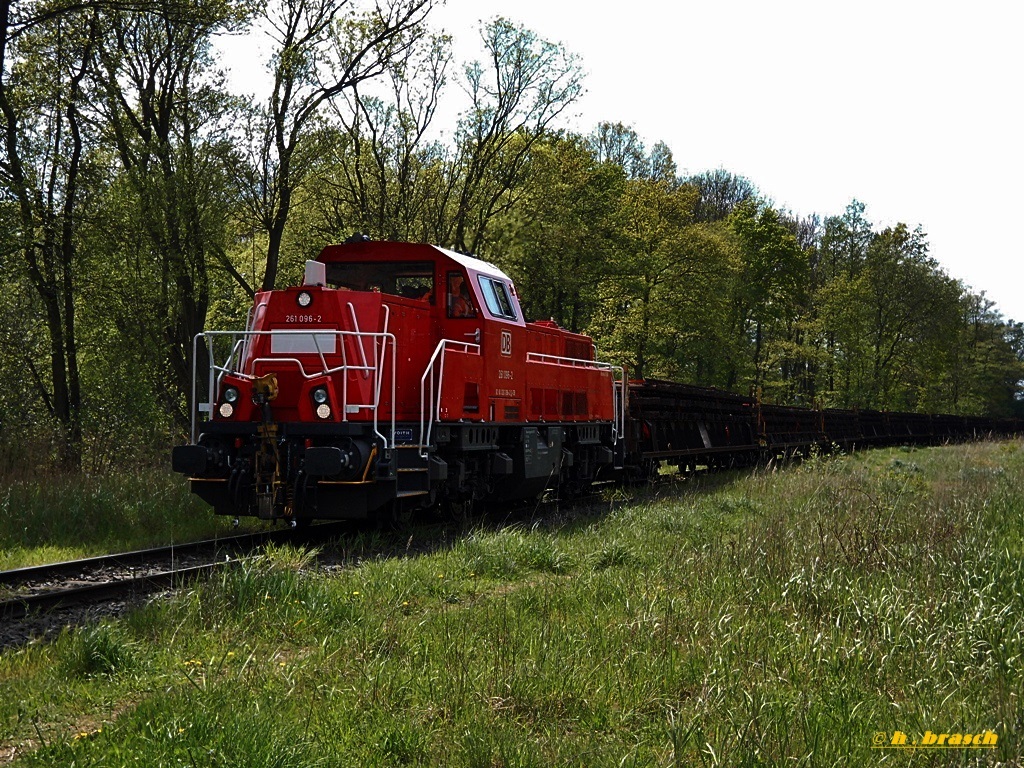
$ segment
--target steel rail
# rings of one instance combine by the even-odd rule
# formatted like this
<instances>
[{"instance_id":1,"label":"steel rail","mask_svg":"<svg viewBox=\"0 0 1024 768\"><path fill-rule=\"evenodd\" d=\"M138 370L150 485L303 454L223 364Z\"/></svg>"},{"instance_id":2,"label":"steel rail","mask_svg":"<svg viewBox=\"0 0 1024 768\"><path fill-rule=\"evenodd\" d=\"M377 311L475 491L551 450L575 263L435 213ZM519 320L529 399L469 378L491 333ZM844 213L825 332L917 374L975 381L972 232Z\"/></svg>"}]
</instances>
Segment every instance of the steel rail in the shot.
<instances>
[{"instance_id":1,"label":"steel rail","mask_svg":"<svg viewBox=\"0 0 1024 768\"><path fill-rule=\"evenodd\" d=\"M221 564L237 562L237 558L222 558L223 553L230 551L247 554L269 543L283 543L296 541L297 530L281 529L113 554L9 570L0 572L0 588L6 591L38 585L37 591L4 595L0 601L0 618L10 621L26 617L30 612L49 610L57 607L92 603L179 586L211 573ZM342 526L336 522L313 526L300 532L322 537L339 530ZM148 567L154 568L150 572L110 578L101 577L104 570L129 570ZM45 583L58 579L72 580L72 586L53 585ZM175 568L175 561L186 559L194 562ZM208 562L197 564L193 561L198 557L204 557ZM102 579L92 583L87 581L90 577ZM161 561L169 561L168 567L160 566Z\"/></svg>"},{"instance_id":2,"label":"steel rail","mask_svg":"<svg viewBox=\"0 0 1024 768\"><path fill-rule=\"evenodd\" d=\"M80 559L20 568L0 572L0 585L10 588L32 582L106 568L126 568L145 565L161 559L175 560L179 557L193 556L207 551L214 552L229 548L246 549L265 543L287 540L295 534L290 529L234 535L226 537L104 555Z\"/></svg>"},{"instance_id":3,"label":"steel rail","mask_svg":"<svg viewBox=\"0 0 1024 768\"><path fill-rule=\"evenodd\" d=\"M238 560L227 560L122 579L118 579L89 584L84 584L14 597L0 601L0 618L9 621L22 619L37 611L48 611L62 607L79 606L141 595L157 590L177 587L210 574L220 566Z\"/></svg>"}]
</instances>

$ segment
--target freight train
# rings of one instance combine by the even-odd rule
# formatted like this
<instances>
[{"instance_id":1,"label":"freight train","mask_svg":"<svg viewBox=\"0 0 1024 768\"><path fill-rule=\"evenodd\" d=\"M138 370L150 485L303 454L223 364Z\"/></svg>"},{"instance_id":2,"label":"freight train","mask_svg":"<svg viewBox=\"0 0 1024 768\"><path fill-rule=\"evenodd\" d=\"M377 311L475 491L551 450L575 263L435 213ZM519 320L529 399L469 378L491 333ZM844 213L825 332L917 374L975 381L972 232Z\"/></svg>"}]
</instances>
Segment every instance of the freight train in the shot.
<instances>
[{"instance_id":1,"label":"freight train","mask_svg":"<svg viewBox=\"0 0 1024 768\"><path fill-rule=\"evenodd\" d=\"M173 448L172 469L189 476L192 490L221 514L303 523L313 519L406 520L418 510L435 507L462 518L480 501L532 498L555 488L561 497L582 493L599 480L651 477L664 462L684 468L739 466L820 449L958 440L1016 430L1015 423L980 418L869 411L819 410L770 405L737 394L658 380L630 381L623 367L599 360L592 340L549 321L526 321L512 279L493 264L432 245L354 239L328 247L306 266L302 285L257 293L244 331L205 331L194 340L193 420L190 443Z\"/></svg>"}]
</instances>

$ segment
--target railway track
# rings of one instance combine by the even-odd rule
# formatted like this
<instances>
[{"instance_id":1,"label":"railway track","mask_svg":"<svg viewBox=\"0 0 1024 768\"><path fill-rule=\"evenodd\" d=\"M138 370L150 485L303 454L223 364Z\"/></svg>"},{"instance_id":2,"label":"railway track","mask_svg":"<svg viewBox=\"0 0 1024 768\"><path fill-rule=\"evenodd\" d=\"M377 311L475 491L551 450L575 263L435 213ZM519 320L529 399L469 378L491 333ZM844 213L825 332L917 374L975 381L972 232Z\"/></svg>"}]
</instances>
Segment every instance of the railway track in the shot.
<instances>
[{"instance_id":1,"label":"railway track","mask_svg":"<svg viewBox=\"0 0 1024 768\"><path fill-rule=\"evenodd\" d=\"M248 534L23 568L0 572L0 621L13 622L46 611L128 598L179 586L210 574L218 567L251 554L267 544L304 540L310 536L325 536L336 531L340 526L333 524L315 526L302 533L287 529Z\"/></svg>"}]
</instances>

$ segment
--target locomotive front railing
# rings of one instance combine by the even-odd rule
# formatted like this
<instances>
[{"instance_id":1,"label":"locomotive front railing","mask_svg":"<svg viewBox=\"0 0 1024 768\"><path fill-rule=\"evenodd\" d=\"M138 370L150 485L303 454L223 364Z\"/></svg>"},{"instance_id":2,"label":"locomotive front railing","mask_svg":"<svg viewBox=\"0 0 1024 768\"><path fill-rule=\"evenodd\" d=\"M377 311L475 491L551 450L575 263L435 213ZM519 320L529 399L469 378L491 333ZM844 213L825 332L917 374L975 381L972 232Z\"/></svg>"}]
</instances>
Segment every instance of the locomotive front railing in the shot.
<instances>
[{"instance_id":1,"label":"locomotive front railing","mask_svg":"<svg viewBox=\"0 0 1024 768\"><path fill-rule=\"evenodd\" d=\"M611 374L610 378L611 396L613 407L613 416L612 427L613 443L617 444L619 440L624 438L625 430L626 395L628 388L626 384L624 368L600 361L566 357L534 352L528 352L526 358L527 362L607 372Z\"/></svg>"},{"instance_id":2,"label":"locomotive front railing","mask_svg":"<svg viewBox=\"0 0 1024 768\"><path fill-rule=\"evenodd\" d=\"M359 324L357 314L354 306L352 302L347 302L347 307L349 311L352 323L352 327L356 333L360 332ZM363 376L364 379L368 377L368 371L365 370L368 364L366 352L364 345L361 340L358 346L363 367L364 367ZM386 313L389 313L390 309L385 303L383 307ZM385 320L384 329L387 330L387 320Z\"/></svg>"},{"instance_id":3,"label":"locomotive front railing","mask_svg":"<svg viewBox=\"0 0 1024 768\"><path fill-rule=\"evenodd\" d=\"M251 380L256 378L257 366L263 362L278 366L285 364L295 366L304 379L342 373L342 421L349 421L349 415L363 409L371 410L374 432L388 451L392 448L395 428L394 407L390 417L390 434L386 437L380 430L379 412L385 376L389 379L392 404L395 400L396 345L394 335L386 331L386 323L384 332L341 331L328 329L253 331L207 331L196 335L193 341L193 365L191 442L195 443L198 437L199 413L212 415L215 400L225 374ZM349 400L349 372L359 373L365 378L373 377L370 402L354 402ZM205 343L207 358L210 362L207 379L207 402L198 402L199 375L196 369L200 339ZM270 353L255 357L251 356L254 343L258 337L269 337ZM347 340L358 344L360 361L354 364L348 360ZM222 363L218 363L217 352L223 350L222 338L229 340L229 350ZM327 356L340 357L340 364L330 365ZM367 345L373 352L366 355ZM388 363L391 371L385 373Z\"/></svg>"}]
</instances>

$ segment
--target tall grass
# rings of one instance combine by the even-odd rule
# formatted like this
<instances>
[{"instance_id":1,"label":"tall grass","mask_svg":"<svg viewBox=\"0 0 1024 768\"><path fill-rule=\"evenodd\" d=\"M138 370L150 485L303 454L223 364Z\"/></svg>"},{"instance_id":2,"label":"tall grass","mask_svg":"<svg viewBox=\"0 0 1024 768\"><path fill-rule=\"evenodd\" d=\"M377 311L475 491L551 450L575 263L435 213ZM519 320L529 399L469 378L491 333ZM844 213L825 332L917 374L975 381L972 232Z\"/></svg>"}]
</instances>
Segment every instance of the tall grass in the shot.
<instances>
[{"instance_id":1,"label":"tall grass","mask_svg":"<svg viewBox=\"0 0 1024 768\"><path fill-rule=\"evenodd\" d=\"M282 546L193 589L109 623L0 656L0 751L16 749L18 765L488 766L896 765L1019 764L1024 646L1024 451L1009 443L820 458L797 468L720 477L703 490L688 482L593 514L558 517L555 521L470 532L427 554L355 559L329 574L312 567L317 553ZM911 753L871 749L875 733L978 732L989 728L1000 736L997 751Z\"/></svg>"},{"instance_id":2,"label":"tall grass","mask_svg":"<svg viewBox=\"0 0 1024 768\"><path fill-rule=\"evenodd\" d=\"M27 475L8 475L0 485L0 570L93 555L202 539L228 531L232 521L214 516L209 507L190 494L187 480L171 473L168 467L144 467L105 475L59 474L44 478Z\"/></svg>"}]
</instances>

